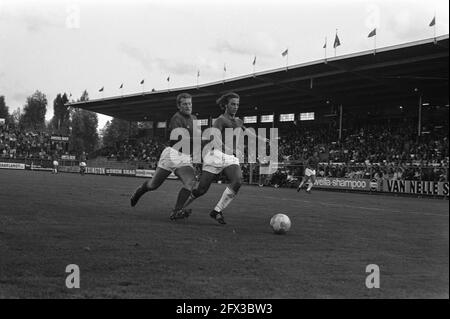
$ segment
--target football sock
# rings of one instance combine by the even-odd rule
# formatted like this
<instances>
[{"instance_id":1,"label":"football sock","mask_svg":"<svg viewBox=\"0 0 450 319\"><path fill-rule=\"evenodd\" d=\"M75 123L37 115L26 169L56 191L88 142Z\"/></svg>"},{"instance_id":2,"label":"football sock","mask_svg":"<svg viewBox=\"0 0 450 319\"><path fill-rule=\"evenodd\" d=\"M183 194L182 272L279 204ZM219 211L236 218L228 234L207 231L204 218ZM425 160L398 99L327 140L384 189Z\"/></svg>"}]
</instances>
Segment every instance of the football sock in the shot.
<instances>
[{"instance_id":1,"label":"football sock","mask_svg":"<svg viewBox=\"0 0 450 319\"><path fill-rule=\"evenodd\" d=\"M175 206L175 210L179 210L183 208L183 204L190 198L191 192L191 191L183 187L179 192L178 195L177 201Z\"/></svg>"},{"instance_id":2,"label":"football sock","mask_svg":"<svg viewBox=\"0 0 450 319\"><path fill-rule=\"evenodd\" d=\"M313 185L313 184L311 181L308 186L307 191L310 191L312 189Z\"/></svg>"},{"instance_id":3,"label":"football sock","mask_svg":"<svg viewBox=\"0 0 450 319\"><path fill-rule=\"evenodd\" d=\"M303 186L304 182L303 179L298 187L299 188L301 188Z\"/></svg>"},{"instance_id":4,"label":"football sock","mask_svg":"<svg viewBox=\"0 0 450 319\"><path fill-rule=\"evenodd\" d=\"M185 208L191 204L197 197L192 193L191 193L186 202L186 204L185 202L182 208Z\"/></svg>"},{"instance_id":5,"label":"football sock","mask_svg":"<svg viewBox=\"0 0 450 319\"><path fill-rule=\"evenodd\" d=\"M142 184L141 189L142 191L146 192L151 191L151 188L149 186L149 181L146 181Z\"/></svg>"},{"instance_id":6,"label":"football sock","mask_svg":"<svg viewBox=\"0 0 450 319\"><path fill-rule=\"evenodd\" d=\"M236 196L235 192L228 187L227 187L223 193L221 198L217 204L215 208L215 211L220 212L222 212L232 201L235 197Z\"/></svg>"}]
</instances>

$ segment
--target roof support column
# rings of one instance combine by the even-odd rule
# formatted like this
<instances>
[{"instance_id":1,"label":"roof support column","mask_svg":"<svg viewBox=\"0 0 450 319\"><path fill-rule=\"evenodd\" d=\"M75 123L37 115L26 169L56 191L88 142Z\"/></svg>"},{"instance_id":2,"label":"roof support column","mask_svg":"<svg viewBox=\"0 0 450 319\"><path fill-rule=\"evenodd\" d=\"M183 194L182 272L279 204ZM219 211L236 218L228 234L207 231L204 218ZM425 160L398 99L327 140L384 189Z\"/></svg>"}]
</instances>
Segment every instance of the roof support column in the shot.
<instances>
[{"instance_id":1,"label":"roof support column","mask_svg":"<svg viewBox=\"0 0 450 319\"><path fill-rule=\"evenodd\" d=\"M418 121L417 134L419 138L421 136L422 124L422 94L420 94L419 97L418 114Z\"/></svg>"},{"instance_id":2,"label":"roof support column","mask_svg":"<svg viewBox=\"0 0 450 319\"><path fill-rule=\"evenodd\" d=\"M167 140L167 121L166 119L166 124L164 130L164 139Z\"/></svg>"},{"instance_id":3,"label":"roof support column","mask_svg":"<svg viewBox=\"0 0 450 319\"><path fill-rule=\"evenodd\" d=\"M339 141L341 141L342 135L342 129L343 113L343 105L341 104L339 108L340 109L339 122Z\"/></svg>"}]
</instances>

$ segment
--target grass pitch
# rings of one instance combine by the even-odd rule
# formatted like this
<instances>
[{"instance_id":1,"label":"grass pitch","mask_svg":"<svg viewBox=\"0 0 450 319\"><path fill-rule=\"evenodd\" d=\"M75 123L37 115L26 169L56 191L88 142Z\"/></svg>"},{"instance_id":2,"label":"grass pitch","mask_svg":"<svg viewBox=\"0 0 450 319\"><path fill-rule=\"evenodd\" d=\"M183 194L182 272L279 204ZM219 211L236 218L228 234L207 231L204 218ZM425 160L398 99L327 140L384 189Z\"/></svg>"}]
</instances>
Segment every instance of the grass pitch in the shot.
<instances>
[{"instance_id":1,"label":"grass pitch","mask_svg":"<svg viewBox=\"0 0 450 319\"><path fill-rule=\"evenodd\" d=\"M177 181L166 181L160 189L144 196L135 208L129 207L129 196L144 179L137 178L66 174L53 175L47 172L0 170L0 298L449 298L449 208L447 200L427 199L318 191L308 194L290 189L280 189L245 186L225 212L227 226L218 225L208 214L220 197L225 185L213 184L207 194L192 205L193 213L189 220L170 221L168 217L181 184ZM291 218L292 227L288 235L274 235L269 226L269 220L276 213L285 213ZM80 289L68 289L65 284L67 264L77 264L80 268ZM366 289L366 267L376 263L380 269L380 289Z\"/></svg>"}]
</instances>

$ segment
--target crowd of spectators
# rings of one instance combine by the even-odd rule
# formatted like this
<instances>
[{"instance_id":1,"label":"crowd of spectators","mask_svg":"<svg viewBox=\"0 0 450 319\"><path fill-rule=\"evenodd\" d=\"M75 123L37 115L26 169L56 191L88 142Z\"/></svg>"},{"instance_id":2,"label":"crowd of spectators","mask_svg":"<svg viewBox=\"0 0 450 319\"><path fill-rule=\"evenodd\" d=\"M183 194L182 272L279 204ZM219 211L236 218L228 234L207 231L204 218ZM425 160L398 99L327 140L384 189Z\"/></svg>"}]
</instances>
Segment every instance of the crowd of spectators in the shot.
<instances>
[{"instance_id":1,"label":"crowd of spectators","mask_svg":"<svg viewBox=\"0 0 450 319\"><path fill-rule=\"evenodd\" d=\"M371 179L406 180L446 181L448 180L448 166L437 165L431 166L425 166L405 164L393 164L381 165L377 164L371 165L354 165L356 166L339 164L323 164L319 166L318 176L323 177L332 177L358 179Z\"/></svg>"},{"instance_id":2,"label":"crowd of spectators","mask_svg":"<svg viewBox=\"0 0 450 319\"><path fill-rule=\"evenodd\" d=\"M279 161L286 164L282 169L271 177L277 185L286 180L290 182L302 176L304 170L302 164L314 151L318 152L321 164L317 174L324 177L354 178L363 179L380 178L418 180L422 179L439 181L448 180L449 147L448 142L448 127L431 128L424 131L421 137L417 138L417 131L415 123L407 120L400 120L393 123L379 122L353 124L347 123L340 139L337 127L329 125L291 126L284 126L279 129ZM104 150L109 160L130 161L138 161L148 163L150 167L155 168L160 154L166 145L162 140L155 138L145 138L145 139L125 141ZM250 173L250 165L242 165L244 180L249 181L251 176L259 176L258 171L257 166L252 166L254 171ZM259 177L257 183L270 183L266 180L261 181Z\"/></svg>"},{"instance_id":3,"label":"crowd of spectators","mask_svg":"<svg viewBox=\"0 0 450 319\"><path fill-rule=\"evenodd\" d=\"M407 120L403 120L395 123L372 123L364 125L348 125L342 132L340 141L337 127L315 127L291 129L281 134L280 153L283 161L296 165L301 169L295 169L294 176L302 176L303 162L315 151L317 151L321 162L317 175L323 177L329 177L363 179L417 180L438 181L448 181L449 152L448 133L448 127L434 126L424 129L420 137L417 136L417 129L415 124ZM293 169L280 170L287 181Z\"/></svg>"},{"instance_id":4,"label":"crowd of spectators","mask_svg":"<svg viewBox=\"0 0 450 319\"><path fill-rule=\"evenodd\" d=\"M337 127L314 127L291 129L280 134L281 138L279 152L284 160L305 160L314 151L318 151L321 161L331 163L344 163L348 164L359 163L380 163L384 165L395 163L396 164L415 163L423 165L430 165L439 164L448 165L449 152L448 141L448 128L432 128L428 131L424 131L420 138L417 137L417 130L411 122L403 122L396 125L380 124L371 124L359 126L348 127L342 131L342 136L340 140Z\"/></svg>"},{"instance_id":5,"label":"crowd of spectators","mask_svg":"<svg viewBox=\"0 0 450 319\"><path fill-rule=\"evenodd\" d=\"M67 148L67 142L55 141L51 139L52 134L44 132L32 131L24 131L16 129L11 129L3 125L4 126L0 126L0 158L19 159L32 159L51 160L56 157L59 158L63 155L68 155Z\"/></svg>"},{"instance_id":6,"label":"crowd of spectators","mask_svg":"<svg viewBox=\"0 0 450 319\"><path fill-rule=\"evenodd\" d=\"M142 162L146 163L149 167L156 168L157 163L161 152L165 148L166 144L161 141L163 140L156 138L142 138L144 139L132 140L126 140L122 142L117 142L115 146L109 147L104 148L101 155L106 156L108 160L125 161Z\"/></svg>"},{"instance_id":7,"label":"crowd of spectators","mask_svg":"<svg viewBox=\"0 0 450 319\"><path fill-rule=\"evenodd\" d=\"M304 170L303 163L314 151L318 152L320 163L317 176L328 177L367 179L377 178L412 180L430 180L439 181L448 180L449 147L448 138L448 127L426 127L419 138L415 124L407 120L399 121L393 123L358 123L358 125L345 123L340 140L338 128L334 125L282 126L279 130L279 160L282 168L268 179L260 178L257 165L251 166L247 164L242 166L244 180L256 182L262 184L280 185L294 181L302 176ZM52 140L49 132L27 132L0 126L0 158L30 158L51 160L52 158L67 154L67 143ZM150 168L156 168L159 156L166 145L166 141L158 137L117 141L116 145L103 148L99 154L111 161L143 162Z\"/></svg>"}]
</instances>

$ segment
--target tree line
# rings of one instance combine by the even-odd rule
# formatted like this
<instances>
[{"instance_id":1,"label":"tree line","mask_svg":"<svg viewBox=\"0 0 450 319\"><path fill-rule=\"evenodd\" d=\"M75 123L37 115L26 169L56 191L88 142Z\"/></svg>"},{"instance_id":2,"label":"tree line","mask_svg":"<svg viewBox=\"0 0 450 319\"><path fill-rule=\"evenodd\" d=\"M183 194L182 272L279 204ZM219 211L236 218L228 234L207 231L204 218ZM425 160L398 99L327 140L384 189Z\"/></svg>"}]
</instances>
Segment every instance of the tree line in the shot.
<instances>
[{"instance_id":1,"label":"tree line","mask_svg":"<svg viewBox=\"0 0 450 319\"><path fill-rule=\"evenodd\" d=\"M137 134L138 130L137 123L131 123L127 121L115 118L107 122L104 127L100 130L101 138L97 130L98 124L98 118L97 113L78 108L74 108L66 105L69 101L70 96L65 93L59 93L53 101L53 116L50 121L46 122L45 115L47 110L48 102L46 95L38 90L27 98L23 108L19 108L10 113L4 95L0 95L0 119L5 119L6 125L9 129L14 129L26 132L46 132L51 134L69 137L69 152L72 154L91 153L103 147L117 148L120 143L132 136ZM77 102L90 100L86 89L77 100Z\"/></svg>"},{"instance_id":2,"label":"tree line","mask_svg":"<svg viewBox=\"0 0 450 319\"><path fill-rule=\"evenodd\" d=\"M17 109L10 113L4 95L0 95L0 119L4 119L6 127L10 130L17 130L25 132L45 132L54 135L66 136L69 137L69 151L73 154L80 154L84 152L90 153L99 147L99 136L97 132L98 121L98 117L96 113L78 108L74 108L66 105L69 100L67 93L59 93L53 101L53 116L50 121L46 122L45 115L47 111L48 101L45 94L37 90L32 95L27 97L26 101L23 107ZM89 100L88 92L84 91L80 98L76 101L85 101Z\"/></svg>"}]
</instances>

